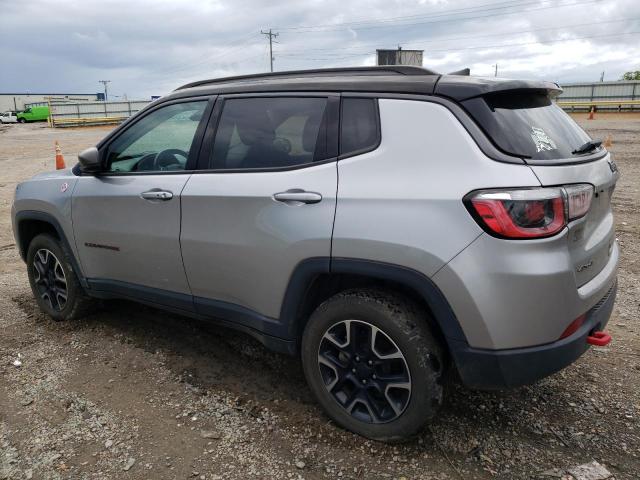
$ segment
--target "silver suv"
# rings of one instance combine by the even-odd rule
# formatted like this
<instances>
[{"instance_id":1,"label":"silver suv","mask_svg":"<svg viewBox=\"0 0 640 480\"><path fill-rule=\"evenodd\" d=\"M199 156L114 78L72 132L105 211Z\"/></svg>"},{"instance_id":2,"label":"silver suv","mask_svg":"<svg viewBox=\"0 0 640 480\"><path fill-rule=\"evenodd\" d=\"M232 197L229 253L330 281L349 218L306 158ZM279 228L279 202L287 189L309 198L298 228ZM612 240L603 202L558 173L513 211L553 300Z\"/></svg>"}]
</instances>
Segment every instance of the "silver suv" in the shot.
<instances>
[{"instance_id":1,"label":"silver suv","mask_svg":"<svg viewBox=\"0 0 640 480\"><path fill-rule=\"evenodd\" d=\"M417 67L376 67L291 72L209 80L186 85L153 103L83 153L74 169L39 175L17 186L13 212L13 228L39 308L57 320L79 317L94 298L126 298L244 330L273 350L300 355L309 386L328 415L338 424L371 439L400 440L418 431L442 404L444 382L451 372L467 387L483 389L506 388L533 382L572 363L592 344L605 345L611 338L603 332L615 302L618 253L610 202L619 173L608 153L551 100L561 91L557 84L442 75Z\"/></svg>"}]
</instances>

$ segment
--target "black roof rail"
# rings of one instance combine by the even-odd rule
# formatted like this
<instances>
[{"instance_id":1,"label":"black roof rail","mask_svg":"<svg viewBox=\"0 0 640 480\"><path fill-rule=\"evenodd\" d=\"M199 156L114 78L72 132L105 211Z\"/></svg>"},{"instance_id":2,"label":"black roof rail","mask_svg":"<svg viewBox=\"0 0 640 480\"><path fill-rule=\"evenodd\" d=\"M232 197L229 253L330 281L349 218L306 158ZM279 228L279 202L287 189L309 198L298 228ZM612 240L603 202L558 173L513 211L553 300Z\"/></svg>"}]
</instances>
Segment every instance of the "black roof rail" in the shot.
<instances>
[{"instance_id":1,"label":"black roof rail","mask_svg":"<svg viewBox=\"0 0 640 480\"><path fill-rule=\"evenodd\" d=\"M286 71L254 74L226 77L204 80L193 82L180 86L175 90L180 90L199 86L245 80L258 80L276 78L296 77L303 76L322 76L375 75L395 74L398 75L439 75L438 73L428 69L416 66L402 65L394 66L349 67L338 68L316 69Z\"/></svg>"}]
</instances>

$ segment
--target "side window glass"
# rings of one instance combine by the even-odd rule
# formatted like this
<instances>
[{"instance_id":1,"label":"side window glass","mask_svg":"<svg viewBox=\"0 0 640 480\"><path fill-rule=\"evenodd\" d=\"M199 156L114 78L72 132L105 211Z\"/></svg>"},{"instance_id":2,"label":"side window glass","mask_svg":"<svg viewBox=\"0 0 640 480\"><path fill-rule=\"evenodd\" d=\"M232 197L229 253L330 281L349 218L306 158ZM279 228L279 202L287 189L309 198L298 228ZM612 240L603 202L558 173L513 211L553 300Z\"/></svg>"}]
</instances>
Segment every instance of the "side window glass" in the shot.
<instances>
[{"instance_id":1,"label":"side window glass","mask_svg":"<svg viewBox=\"0 0 640 480\"><path fill-rule=\"evenodd\" d=\"M340 129L340 154L343 155L353 153L362 152L373 149L378 145L380 137L378 125L378 116L375 99L365 98L342 98Z\"/></svg>"},{"instance_id":2,"label":"side window glass","mask_svg":"<svg viewBox=\"0 0 640 480\"><path fill-rule=\"evenodd\" d=\"M173 171L178 170L184 170L191 148L196 131L206 106L207 101L198 101L169 105L152 112L130 127L110 144L107 154L107 170L113 172Z\"/></svg>"},{"instance_id":3,"label":"side window glass","mask_svg":"<svg viewBox=\"0 0 640 480\"><path fill-rule=\"evenodd\" d=\"M211 167L217 169L231 169L272 168L294 166L309 163L327 158L327 98L275 97L273 98L240 98L226 100L218 126L211 159Z\"/></svg>"}]
</instances>

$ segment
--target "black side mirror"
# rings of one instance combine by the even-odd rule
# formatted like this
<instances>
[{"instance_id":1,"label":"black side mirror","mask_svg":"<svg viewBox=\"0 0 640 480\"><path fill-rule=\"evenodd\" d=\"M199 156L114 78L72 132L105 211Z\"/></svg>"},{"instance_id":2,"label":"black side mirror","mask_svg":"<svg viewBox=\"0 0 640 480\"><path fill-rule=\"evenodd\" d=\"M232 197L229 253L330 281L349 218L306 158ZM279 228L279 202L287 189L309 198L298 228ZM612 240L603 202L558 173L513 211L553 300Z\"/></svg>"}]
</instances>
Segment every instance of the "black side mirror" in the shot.
<instances>
[{"instance_id":1,"label":"black side mirror","mask_svg":"<svg viewBox=\"0 0 640 480\"><path fill-rule=\"evenodd\" d=\"M80 168L83 173L97 173L101 171L101 165L98 151L96 147L91 147L81 152L78 156L78 159L80 164Z\"/></svg>"}]
</instances>

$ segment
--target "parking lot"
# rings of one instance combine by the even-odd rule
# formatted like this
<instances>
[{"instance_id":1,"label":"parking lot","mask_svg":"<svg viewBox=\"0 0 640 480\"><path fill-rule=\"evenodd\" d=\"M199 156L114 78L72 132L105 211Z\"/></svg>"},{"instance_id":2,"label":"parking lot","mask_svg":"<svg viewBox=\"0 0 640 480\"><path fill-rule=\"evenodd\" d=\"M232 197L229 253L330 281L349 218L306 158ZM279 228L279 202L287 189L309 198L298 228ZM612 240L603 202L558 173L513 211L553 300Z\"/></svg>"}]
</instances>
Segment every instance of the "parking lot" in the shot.
<instances>
[{"instance_id":1,"label":"parking lot","mask_svg":"<svg viewBox=\"0 0 640 480\"><path fill-rule=\"evenodd\" d=\"M75 163L75 154L102 138L111 127L52 130L41 124L0 126L0 479L130 478L135 479L337 478L348 479L498 479L559 478L570 468L597 460L619 479L640 479L640 116L599 114L595 120L578 119L594 138L611 137L613 155L622 175L612 200L621 250L618 299L608 329L614 340L607 348L592 348L575 365L536 384L504 392L471 392L453 384L448 387L448 399L439 418L411 442L399 445L374 443L338 428L316 406L306 386L298 360L270 353L254 340L242 334L124 301L109 302L98 312L78 322L55 323L39 312L29 288L25 267L15 247L9 212L16 183L37 173L55 168L53 143L59 140L68 165Z\"/></svg>"}]
</instances>

